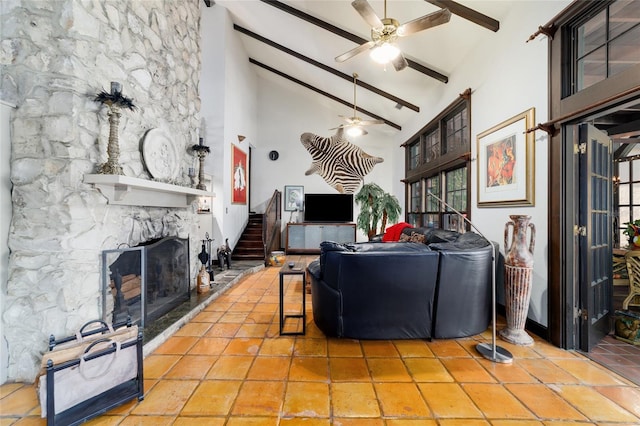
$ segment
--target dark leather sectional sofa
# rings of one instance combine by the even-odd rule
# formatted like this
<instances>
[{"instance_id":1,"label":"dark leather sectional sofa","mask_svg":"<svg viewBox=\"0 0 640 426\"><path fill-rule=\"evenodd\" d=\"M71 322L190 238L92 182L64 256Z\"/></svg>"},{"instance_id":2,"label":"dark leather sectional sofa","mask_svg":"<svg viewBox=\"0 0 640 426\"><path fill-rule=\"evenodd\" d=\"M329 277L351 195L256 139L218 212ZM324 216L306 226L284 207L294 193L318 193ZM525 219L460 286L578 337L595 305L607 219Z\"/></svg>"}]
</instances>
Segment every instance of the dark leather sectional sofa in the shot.
<instances>
[{"instance_id":1,"label":"dark leather sectional sofa","mask_svg":"<svg viewBox=\"0 0 640 426\"><path fill-rule=\"evenodd\" d=\"M363 339L459 338L479 334L488 328L491 318L491 280L492 246L478 234L470 232L464 234L426 228L411 228L402 232L409 234L416 232L425 235L425 242L376 242L341 244L333 242L322 242L320 258L309 265L312 294L313 315L316 325L328 336Z\"/></svg>"}]
</instances>

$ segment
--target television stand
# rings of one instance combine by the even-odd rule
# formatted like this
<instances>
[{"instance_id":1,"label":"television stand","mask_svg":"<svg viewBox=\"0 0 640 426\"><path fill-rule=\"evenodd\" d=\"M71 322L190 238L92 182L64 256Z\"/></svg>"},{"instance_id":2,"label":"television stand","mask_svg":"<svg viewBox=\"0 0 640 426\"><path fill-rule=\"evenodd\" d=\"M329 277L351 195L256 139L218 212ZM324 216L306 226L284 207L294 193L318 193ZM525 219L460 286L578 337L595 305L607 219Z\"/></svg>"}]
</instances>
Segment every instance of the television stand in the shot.
<instances>
[{"instance_id":1,"label":"television stand","mask_svg":"<svg viewBox=\"0 0 640 426\"><path fill-rule=\"evenodd\" d=\"M303 223L291 223L287 224L286 239L285 249L287 254L291 253L310 254L316 254L320 253L320 244L324 241L332 241L340 243L350 243L356 241L356 223L333 223L311 222L305 222Z\"/></svg>"}]
</instances>

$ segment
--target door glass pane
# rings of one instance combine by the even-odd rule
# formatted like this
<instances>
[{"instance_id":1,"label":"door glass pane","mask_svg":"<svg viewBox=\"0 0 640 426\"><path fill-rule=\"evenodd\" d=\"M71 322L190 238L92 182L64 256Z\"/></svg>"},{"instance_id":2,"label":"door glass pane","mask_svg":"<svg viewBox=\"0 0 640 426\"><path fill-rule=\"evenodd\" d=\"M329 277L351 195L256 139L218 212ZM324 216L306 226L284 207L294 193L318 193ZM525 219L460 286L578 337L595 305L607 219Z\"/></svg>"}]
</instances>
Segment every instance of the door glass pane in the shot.
<instances>
[{"instance_id":1,"label":"door glass pane","mask_svg":"<svg viewBox=\"0 0 640 426\"><path fill-rule=\"evenodd\" d=\"M617 74L640 63L640 24L634 28L610 43L609 52L609 77Z\"/></svg>"}]
</instances>

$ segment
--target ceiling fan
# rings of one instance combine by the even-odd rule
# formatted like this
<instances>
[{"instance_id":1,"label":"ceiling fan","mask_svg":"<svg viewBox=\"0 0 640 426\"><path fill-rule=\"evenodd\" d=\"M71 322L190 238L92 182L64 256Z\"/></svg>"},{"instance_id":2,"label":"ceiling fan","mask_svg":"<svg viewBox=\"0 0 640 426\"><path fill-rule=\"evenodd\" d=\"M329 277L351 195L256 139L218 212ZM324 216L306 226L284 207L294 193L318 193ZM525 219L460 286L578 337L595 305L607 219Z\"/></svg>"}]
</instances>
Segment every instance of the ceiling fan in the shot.
<instances>
[{"instance_id":1,"label":"ceiling fan","mask_svg":"<svg viewBox=\"0 0 640 426\"><path fill-rule=\"evenodd\" d=\"M353 73L354 94L353 111L353 117L347 117L340 115L338 116L345 120L347 124L343 124L337 127L328 130L333 130L342 128L347 130L346 131L349 136L355 137L368 134L368 132L361 127L370 125L379 124L384 124L384 120L364 120L357 116L356 92L358 73Z\"/></svg>"},{"instance_id":2,"label":"ceiling fan","mask_svg":"<svg viewBox=\"0 0 640 426\"><path fill-rule=\"evenodd\" d=\"M371 36L372 40L363 44L336 57L335 62L343 62L367 50L372 49L370 54L374 61L384 64L391 62L396 70L399 71L407 67L408 63L395 43L399 37L405 37L426 29L446 23L450 20L451 12L447 9L443 9L410 21L400 25L398 21L392 18L387 18L386 0L384 2L384 19L379 18L367 0L354 0L351 4L362 17L371 27Z\"/></svg>"}]
</instances>

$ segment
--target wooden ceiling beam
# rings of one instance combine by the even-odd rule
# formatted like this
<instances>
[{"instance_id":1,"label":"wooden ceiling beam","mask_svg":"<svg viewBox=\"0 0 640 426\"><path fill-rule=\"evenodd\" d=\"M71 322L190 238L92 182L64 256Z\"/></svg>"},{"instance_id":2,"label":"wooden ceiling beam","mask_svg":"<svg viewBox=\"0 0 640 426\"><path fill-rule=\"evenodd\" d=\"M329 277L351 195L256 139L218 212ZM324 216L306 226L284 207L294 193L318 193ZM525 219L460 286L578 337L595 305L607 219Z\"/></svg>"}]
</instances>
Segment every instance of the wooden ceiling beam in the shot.
<instances>
[{"instance_id":1,"label":"wooden ceiling beam","mask_svg":"<svg viewBox=\"0 0 640 426\"><path fill-rule=\"evenodd\" d=\"M607 134L619 139L624 138L630 138L640 136L640 120L636 120L634 121L629 121L629 122L612 127L606 129Z\"/></svg>"},{"instance_id":2,"label":"wooden ceiling beam","mask_svg":"<svg viewBox=\"0 0 640 426\"><path fill-rule=\"evenodd\" d=\"M258 61L252 58L249 58L249 62L286 79L324 96L348 107L353 110L354 105L349 102L345 101L340 98L313 86L274 68ZM376 114L359 107L355 106L356 110L373 118L384 121L384 123L398 130L402 130L401 126Z\"/></svg>"},{"instance_id":3,"label":"wooden ceiling beam","mask_svg":"<svg viewBox=\"0 0 640 426\"><path fill-rule=\"evenodd\" d=\"M276 0L260 0L263 2L287 13L298 18L313 24L330 32L344 38L359 44L363 44L370 41L333 25L318 18L301 11L288 5ZM424 65L419 63L405 55L409 67L443 83L448 83L448 77Z\"/></svg>"},{"instance_id":4,"label":"wooden ceiling beam","mask_svg":"<svg viewBox=\"0 0 640 426\"><path fill-rule=\"evenodd\" d=\"M498 31L500 26L499 21L456 2L452 0L424 0L427 2L444 9L445 8L450 10L450 12L494 32Z\"/></svg>"},{"instance_id":5,"label":"wooden ceiling beam","mask_svg":"<svg viewBox=\"0 0 640 426\"><path fill-rule=\"evenodd\" d=\"M350 82L353 82L353 77L319 62L289 48L285 47L234 23L234 30L238 31L250 37L270 46L317 67L334 75ZM376 94L392 101L398 104L417 112L421 111L419 107L403 99L384 91L361 80L357 80L356 84Z\"/></svg>"}]
</instances>

